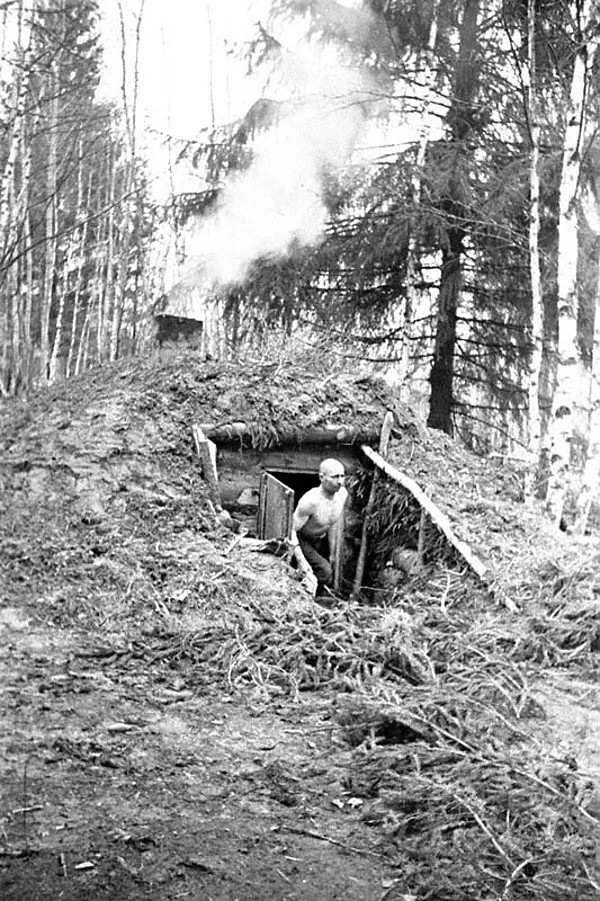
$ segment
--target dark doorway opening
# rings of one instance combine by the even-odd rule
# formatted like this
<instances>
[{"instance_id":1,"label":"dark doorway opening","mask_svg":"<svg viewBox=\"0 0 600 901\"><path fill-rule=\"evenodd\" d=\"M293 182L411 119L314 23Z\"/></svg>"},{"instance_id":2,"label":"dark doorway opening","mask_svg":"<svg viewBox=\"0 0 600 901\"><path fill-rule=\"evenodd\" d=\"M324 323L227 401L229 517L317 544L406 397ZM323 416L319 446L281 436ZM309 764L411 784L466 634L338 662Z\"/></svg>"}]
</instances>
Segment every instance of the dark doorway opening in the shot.
<instances>
[{"instance_id":1,"label":"dark doorway opening","mask_svg":"<svg viewBox=\"0 0 600 901\"><path fill-rule=\"evenodd\" d=\"M269 474L273 476L294 491L294 508L302 496L310 489L316 487L320 484L319 477L317 472L302 472L280 471L269 470Z\"/></svg>"},{"instance_id":2,"label":"dark doorway opening","mask_svg":"<svg viewBox=\"0 0 600 901\"><path fill-rule=\"evenodd\" d=\"M349 504L341 524L341 539L336 560L336 573L335 586L337 593L343 596L348 596L352 587L352 580L356 565L354 557L353 543L349 520ZM320 485L319 475L317 471L293 471L273 470L269 469L267 473L294 493L293 502L293 510L297 505L300 499L307 491Z\"/></svg>"}]
</instances>

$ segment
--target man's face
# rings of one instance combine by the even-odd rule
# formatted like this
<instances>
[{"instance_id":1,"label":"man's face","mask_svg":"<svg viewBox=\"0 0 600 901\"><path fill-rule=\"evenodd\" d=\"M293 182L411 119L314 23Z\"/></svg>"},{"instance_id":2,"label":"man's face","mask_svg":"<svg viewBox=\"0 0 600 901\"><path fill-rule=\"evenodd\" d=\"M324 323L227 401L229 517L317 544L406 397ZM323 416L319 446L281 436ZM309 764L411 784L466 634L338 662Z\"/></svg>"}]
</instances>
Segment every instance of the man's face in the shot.
<instances>
[{"instance_id":1,"label":"man's face","mask_svg":"<svg viewBox=\"0 0 600 901\"><path fill-rule=\"evenodd\" d=\"M321 485L326 494L330 494L332 495L338 492L340 488L344 485L345 473L343 466L341 464L335 467L331 466L323 470L320 474Z\"/></svg>"}]
</instances>

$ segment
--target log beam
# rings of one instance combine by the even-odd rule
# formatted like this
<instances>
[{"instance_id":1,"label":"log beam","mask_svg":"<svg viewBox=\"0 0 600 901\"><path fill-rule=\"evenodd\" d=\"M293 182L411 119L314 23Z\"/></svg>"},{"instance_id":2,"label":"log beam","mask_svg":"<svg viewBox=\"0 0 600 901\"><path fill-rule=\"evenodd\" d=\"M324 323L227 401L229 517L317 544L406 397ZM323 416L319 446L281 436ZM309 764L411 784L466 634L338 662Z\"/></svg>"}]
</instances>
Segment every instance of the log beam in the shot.
<instances>
[{"instance_id":1,"label":"log beam","mask_svg":"<svg viewBox=\"0 0 600 901\"><path fill-rule=\"evenodd\" d=\"M273 447L283 445L312 445L359 444L371 441L377 438L377 433L371 428L361 429L351 425L342 424L310 429L298 429L287 432L273 433L268 436L267 445ZM253 445L256 437L261 435L261 430L259 425L240 421L216 425L208 423L202 423L198 426L208 438L217 443L229 443L238 442L244 445Z\"/></svg>"}]
</instances>

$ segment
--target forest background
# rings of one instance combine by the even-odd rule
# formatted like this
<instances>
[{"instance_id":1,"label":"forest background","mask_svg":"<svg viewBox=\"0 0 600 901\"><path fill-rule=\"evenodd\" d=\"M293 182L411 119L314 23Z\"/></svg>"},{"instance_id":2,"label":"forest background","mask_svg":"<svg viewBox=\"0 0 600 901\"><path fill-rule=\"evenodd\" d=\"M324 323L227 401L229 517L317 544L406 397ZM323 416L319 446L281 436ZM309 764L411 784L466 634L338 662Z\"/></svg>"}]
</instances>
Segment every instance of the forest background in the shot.
<instances>
[{"instance_id":1,"label":"forest background","mask_svg":"<svg viewBox=\"0 0 600 901\"><path fill-rule=\"evenodd\" d=\"M524 465L524 497L542 502L556 523L583 534L588 528L600 477L600 162L598 136L600 8L593 0L264 0L247 43L220 45L210 3L189 23L206 66L206 120L193 134L149 128L139 104L144 91L145 0L128 3L93 0L2 0L0 12L0 391L6 398L124 356L146 355L155 344L154 315L161 311L183 312L204 322L205 351L216 357L292 345L320 349L335 361L382 373L428 422L480 452L519 456ZM104 58L112 66L113 97L102 88ZM246 80L229 84L224 73L244 65ZM230 4L232 34L238 4ZM105 27L110 6L113 34Z\"/></svg>"}]
</instances>

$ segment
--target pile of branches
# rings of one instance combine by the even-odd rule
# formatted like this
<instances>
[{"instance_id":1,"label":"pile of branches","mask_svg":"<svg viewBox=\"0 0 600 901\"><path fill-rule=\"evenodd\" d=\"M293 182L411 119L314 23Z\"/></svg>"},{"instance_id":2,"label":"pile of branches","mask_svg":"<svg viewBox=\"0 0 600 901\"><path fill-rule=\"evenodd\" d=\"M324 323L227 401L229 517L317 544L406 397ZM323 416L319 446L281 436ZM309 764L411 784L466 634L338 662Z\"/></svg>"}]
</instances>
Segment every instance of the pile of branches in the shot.
<instances>
[{"instance_id":1,"label":"pile of branches","mask_svg":"<svg viewBox=\"0 0 600 901\"><path fill-rule=\"evenodd\" d=\"M597 669L595 657L600 647L600 556L585 543L578 552L556 557L543 563L535 574L537 591L530 604L526 633L515 649L514 656L549 665L578 666L586 670Z\"/></svg>"},{"instance_id":2,"label":"pile of branches","mask_svg":"<svg viewBox=\"0 0 600 901\"><path fill-rule=\"evenodd\" d=\"M594 873L600 825L594 813L594 786L577 771L575 761L533 752L528 735L531 722L545 714L532 697L524 667L503 654L496 640L503 636L492 618L469 624L462 610L447 618L431 603L423 612L418 633L437 678L429 683L411 686L382 679L340 700L336 719L343 735L355 752L345 788L356 799L362 799L363 821L382 830L399 855L403 877L386 897L393 901L410 895L442 901L505 899L536 899L540 901L577 901L599 897L600 889Z\"/></svg>"},{"instance_id":3,"label":"pile of branches","mask_svg":"<svg viewBox=\"0 0 600 901\"><path fill-rule=\"evenodd\" d=\"M197 663L216 665L232 689L251 687L295 697L307 690L335 688L335 718L342 735L355 750L345 789L356 799L362 799L363 821L380 829L396 848L404 877L386 894L389 901L409 895L442 901L526 899L537 901L588 901L600 893L593 871L600 824L588 808L593 794L591 785L578 774L572 761L542 757L531 750L526 730L532 718L544 714L533 699L523 664L505 652L510 633L482 590L478 593L454 572L406 595L404 609L370 608L349 603L330 610L313 603L271 605L246 600L245 614L233 622L181 637L175 653Z\"/></svg>"},{"instance_id":4,"label":"pile of branches","mask_svg":"<svg viewBox=\"0 0 600 901\"><path fill-rule=\"evenodd\" d=\"M349 604L333 609L322 607L311 601L295 606L283 605L276 611L271 599L269 604L246 599L246 614L239 612L233 620L207 626L200 631L183 632L171 639L170 660L185 660L199 666L209 665L213 673L217 671L232 690L254 687L268 693L282 693L297 698L300 692L329 686L347 691L356 691L381 678L417 684L430 682L434 677L429 659L414 641L408 618L394 616L382 622L381 611Z\"/></svg>"},{"instance_id":5,"label":"pile of branches","mask_svg":"<svg viewBox=\"0 0 600 901\"><path fill-rule=\"evenodd\" d=\"M375 485L375 499L372 512L369 518L368 529L371 569L375 571L380 570L391 557L395 549L400 547L416 551L420 546L425 564L437 564L453 570L461 571L466 568L465 561L449 543L439 529L429 519L423 524L421 506L410 492L388 479L380 479ZM425 533L420 539L421 527Z\"/></svg>"},{"instance_id":6,"label":"pile of branches","mask_svg":"<svg viewBox=\"0 0 600 901\"><path fill-rule=\"evenodd\" d=\"M427 740L410 740L399 746L375 745L361 749L347 783L353 796L364 799L362 821L384 829L402 861L403 879L387 897L391 899L412 896L443 901L503 899L536 899L540 901L582 901L598 897L599 889L593 873L600 824L585 808L589 787L567 765L556 762L545 766L522 749L494 748L471 734L468 741L433 728ZM387 709L387 735L396 716L403 723L407 717L403 708ZM350 743L356 741L356 724L348 733ZM375 724L382 718L378 709Z\"/></svg>"},{"instance_id":7,"label":"pile of branches","mask_svg":"<svg viewBox=\"0 0 600 901\"><path fill-rule=\"evenodd\" d=\"M336 727L354 751L344 787L361 807L364 822L382 831L382 839L395 850L403 876L386 894L387 901L398 901L406 895L441 901L516 899L539 901L588 901L600 893L593 869L600 826L592 811L593 788L577 773L574 763L533 752L527 734L532 717L544 715L531 696L524 664L514 657L515 636L483 591L454 571L440 571L436 579L414 583L401 608L367 607L347 602L328 609L292 590L260 597L259 591L242 592L239 581L223 567L212 580L222 586L212 602L221 616L206 615L200 628L176 628L172 611L164 614L172 630L156 637L156 662L187 668L186 677L218 674L231 690L257 690L265 697L286 695L298 699L303 692L333 690Z\"/></svg>"},{"instance_id":8,"label":"pile of branches","mask_svg":"<svg viewBox=\"0 0 600 901\"><path fill-rule=\"evenodd\" d=\"M530 569L525 578L511 578L509 565L506 576L512 602L522 613L521 621L512 623L509 628L501 625L499 616L485 639L486 646L498 649L513 661L554 666L577 666L589 671L598 669L595 656L600 649L600 556L591 549L588 542L583 541L580 549L575 542L549 558L547 546L540 547L537 558L529 546ZM465 570L465 563L431 522L427 531L424 553L426 566L421 579L413 579L409 585L401 581L390 599L406 608L412 604L411 614L422 618L423 610L435 613L437 589L436 584L447 582L446 600L440 599L441 607L455 605L468 614L464 625L467 633L471 630L473 605L486 592ZM397 547L417 549L422 510L416 500L400 486L382 480L377 488L378 494L369 523L372 571L381 572ZM494 608L493 596L504 597L503 584L493 584L487 602L488 608ZM430 624L439 640L439 629L444 630L445 616L435 616ZM502 543L502 537L499 532L495 541ZM481 648L480 635L476 644Z\"/></svg>"}]
</instances>

